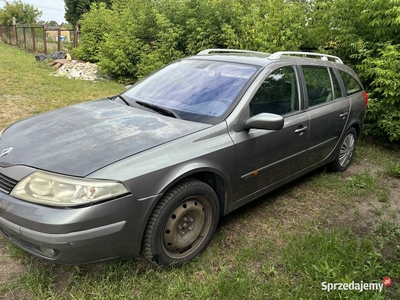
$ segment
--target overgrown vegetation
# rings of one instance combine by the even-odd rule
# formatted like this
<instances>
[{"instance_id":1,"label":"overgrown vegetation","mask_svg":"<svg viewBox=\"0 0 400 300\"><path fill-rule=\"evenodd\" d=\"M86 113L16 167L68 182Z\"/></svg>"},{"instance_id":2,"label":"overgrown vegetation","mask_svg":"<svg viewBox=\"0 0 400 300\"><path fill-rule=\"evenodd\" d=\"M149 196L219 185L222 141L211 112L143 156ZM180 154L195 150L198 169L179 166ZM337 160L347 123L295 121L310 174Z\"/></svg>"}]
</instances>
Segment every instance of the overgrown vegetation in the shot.
<instances>
[{"instance_id":1,"label":"overgrown vegetation","mask_svg":"<svg viewBox=\"0 0 400 300\"><path fill-rule=\"evenodd\" d=\"M365 133L372 136L392 141L400 141L400 34L400 18L399 1L373 0L319 0L310 2L317 4L316 8L320 8L322 3L327 5L315 11L319 18L325 21L320 23L313 23L314 33L325 32L324 42L316 45L321 49L328 49L332 53L343 57L347 62L355 67L365 85L370 97ZM313 12L310 17L313 18Z\"/></svg>"},{"instance_id":2,"label":"overgrown vegetation","mask_svg":"<svg viewBox=\"0 0 400 300\"><path fill-rule=\"evenodd\" d=\"M194 0L174 0L166 1L114 0L111 8L103 3L93 5L90 12L84 14L80 22L83 34L80 48L76 52L77 56L83 59L99 63L105 73L123 82L131 82L148 74L163 65L184 56L192 55L206 48L233 48L271 52L282 50L316 50L340 56L347 63L356 68L370 96L370 102L365 133L383 140L400 141L400 34L400 13L398 0L314 0L310 1L286 0L212 0L208 1Z\"/></svg>"},{"instance_id":3,"label":"overgrown vegetation","mask_svg":"<svg viewBox=\"0 0 400 300\"><path fill-rule=\"evenodd\" d=\"M84 15L80 22L83 34L80 48L76 54L92 61L98 61L106 73L124 81L130 81L144 76L172 60L195 53L206 48L231 48L250 49L264 51L274 51L286 49L299 49L304 38L306 17L304 13L306 5L298 1L284 1L280 0L258 1L250 0L236 1L232 0L212 1L191 0L151 1L134 0L124 1L113 0L112 10L104 4L94 4L90 12Z\"/></svg>"},{"instance_id":4,"label":"overgrown vegetation","mask_svg":"<svg viewBox=\"0 0 400 300\"><path fill-rule=\"evenodd\" d=\"M0 236L0 298L13 299L251 299L400 299L400 248L399 209L400 183L398 178L400 153L360 141L354 162L346 173L329 173L321 169L240 209L223 218L215 236L206 251L190 263L178 269L159 270L150 265L146 259L142 258L83 266L64 266L45 261L26 253ZM12 122L27 116L89 99L97 98L123 90L122 86L109 81L85 82L50 76L49 69L35 62L33 57L25 52L0 43L0 129ZM385 275L393 279L393 284L380 292L370 291L322 291L322 282L349 282L381 283ZM383 193L387 199L381 202Z\"/></svg>"}]
</instances>

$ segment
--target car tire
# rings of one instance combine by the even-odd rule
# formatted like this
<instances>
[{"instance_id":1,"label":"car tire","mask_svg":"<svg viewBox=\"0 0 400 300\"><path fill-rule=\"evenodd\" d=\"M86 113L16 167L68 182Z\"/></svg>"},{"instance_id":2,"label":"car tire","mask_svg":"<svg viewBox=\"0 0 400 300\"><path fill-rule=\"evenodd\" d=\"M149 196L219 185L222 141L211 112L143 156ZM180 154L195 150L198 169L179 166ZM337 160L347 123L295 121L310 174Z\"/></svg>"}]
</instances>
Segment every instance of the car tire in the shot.
<instances>
[{"instance_id":1,"label":"car tire","mask_svg":"<svg viewBox=\"0 0 400 300\"><path fill-rule=\"evenodd\" d=\"M217 227L219 216L219 204L218 199L213 189L208 185L201 181L192 179L182 182L176 185L165 194L156 206L151 215L148 222L143 239L142 250L144 256L156 265L164 267L173 265L179 266L195 257L206 248L214 233Z\"/></svg>"},{"instance_id":2,"label":"car tire","mask_svg":"<svg viewBox=\"0 0 400 300\"><path fill-rule=\"evenodd\" d=\"M337 154L334 161L330 165L330 170L338 172L336 171L342 172L346 170L350 164L355 152L356 145L357 139L357 134L356 130L352 127L346 132L344 136L340 142L340 146Z\"/></svg>"}]
</instances>

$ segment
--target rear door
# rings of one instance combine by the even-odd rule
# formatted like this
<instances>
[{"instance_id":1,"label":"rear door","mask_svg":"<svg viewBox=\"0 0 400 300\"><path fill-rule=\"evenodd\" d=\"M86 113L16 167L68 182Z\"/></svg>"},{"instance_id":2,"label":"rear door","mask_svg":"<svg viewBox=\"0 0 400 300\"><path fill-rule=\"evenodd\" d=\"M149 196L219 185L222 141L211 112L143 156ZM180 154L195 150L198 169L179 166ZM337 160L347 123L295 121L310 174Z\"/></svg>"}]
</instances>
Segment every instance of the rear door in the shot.
<instances>
[{"instance_id":1,"label":"rear door","mask_svg":"<svg viewBox=\"0 0 400 300\"><path fill-rule=\"evenodd\" d=\"M333 151L341 136L348 120L350 109L350 102L348 98L344 96L337 77L332 68L319 66L303 66L301 68L305 87L306 103L308 107L307 112L310 122L310 127L308 144L305 159L308 166L322 161Z\"/></svg>"}]
</instances>

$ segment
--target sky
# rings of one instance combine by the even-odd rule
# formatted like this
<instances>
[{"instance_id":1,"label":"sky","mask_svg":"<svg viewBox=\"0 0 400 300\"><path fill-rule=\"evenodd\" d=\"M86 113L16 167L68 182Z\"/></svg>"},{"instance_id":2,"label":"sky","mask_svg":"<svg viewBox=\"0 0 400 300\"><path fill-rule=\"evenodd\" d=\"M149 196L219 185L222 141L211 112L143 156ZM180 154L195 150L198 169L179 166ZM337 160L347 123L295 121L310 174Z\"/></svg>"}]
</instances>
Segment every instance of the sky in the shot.
<instances>
[{"instance_id":1,"label":"sky","mask_svg":"<svg viewBox=\"0 0 400 300\"><path fill-rule=\"evenodd\" d=\"M44 21L49 21L53 20L60 24L61 22L65 22L64 16L65 14L65 8L64 10L65 5L64 0L22 0L23 3L30 4L42 11L42 15L40 19ZM0 0L0 8L2 8L5 4L5 0ZM15 2L12 0L8 0L8 2Z\"/></svg>"}]
</instances>

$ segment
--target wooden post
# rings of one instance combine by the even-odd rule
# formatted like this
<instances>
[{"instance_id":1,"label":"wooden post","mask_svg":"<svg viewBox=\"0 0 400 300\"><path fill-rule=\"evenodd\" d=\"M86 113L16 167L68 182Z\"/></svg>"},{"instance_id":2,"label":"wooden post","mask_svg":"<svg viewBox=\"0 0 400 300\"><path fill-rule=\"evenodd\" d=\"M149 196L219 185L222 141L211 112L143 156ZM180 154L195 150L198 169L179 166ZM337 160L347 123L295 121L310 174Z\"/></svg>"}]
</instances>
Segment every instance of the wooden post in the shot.
<instances>
[{"instance_id":1,"label":"wooden post","mask_svg":"<svg viewBox=\"0 0 400 300\"><path fill-rule=\"evenodd\" d=\"M16 45L18 46L19 43L18 38L18 30L17 25L14 25L15 35Z\"/></svg>"},{"instance_id":2,"label":"wooden post","mask_svg":"<svg viewBox=\"0 0 400 300\"><path fill-rule=\"evenodd\" d=\"M78 43L79 29L78 23L76 23L74 33L74 48L77 48L78 47Z\"/></svg>"},{"instance_id":3,"label":"wooden post","mask_svg":"<svg viewBox=\"0 0 400 300\"><path fill-rule=\"evenodd\" d=\"M43 25L42 29L43 27L43 40L44 50L44 54L47 55L47 38L46 29Z\"/></svg>"},{"instance_id":4,"label":"wooden post","mask_svg":"<svg viewBox=\"0 0 400 300\"><path fill-rule=\"evenodd\" d=\"M24 46L25 51L27 49L26 42L26 28L24 24L23 28L23 32Z\"/></svg>"},{"instance_id":5,"label":"wooden post","mask_svg":"<svg viewBox=\"0 0 400 300\"><path fill-rule=\"evenodd\" d=\"M8 30L9 40L9 44L12 45L11 34L11 29L12 25L8 25Z\"/></svg>"},{"instance_id":6,"label":"wooden post","mask_svg":"<svg viewBox=\"0 0 400 300\"><path fill-rule=\"evenodd\" d=\"M58 51L61 51L61 30L59 26L58 29L58 34L57 32L58 39L57 37L58 42L57 47Z\"/></svg>"},{"instance_id":7,"label":"wooden post","mask_svg":"<svg viewBox=\"0 0 400 300\"><path fill-rule=\"evenodd\" d=\"M14 27L15 36L16 44L17 46L18 44L18 30L16 24L16 18L14 17L12 17L12 23Z\"/></svg>"},{"instance_id":8,"label":"wooden post","mask_svg":"<svg viewBox=\"0 0 400 300\"><path fill-rule=\"evenodd\" d=\"M31 29L31 33L33 46L33 52L36 53L36 49L35 34L35 29L32 25Z\"/></svg>"}]
</instances>

